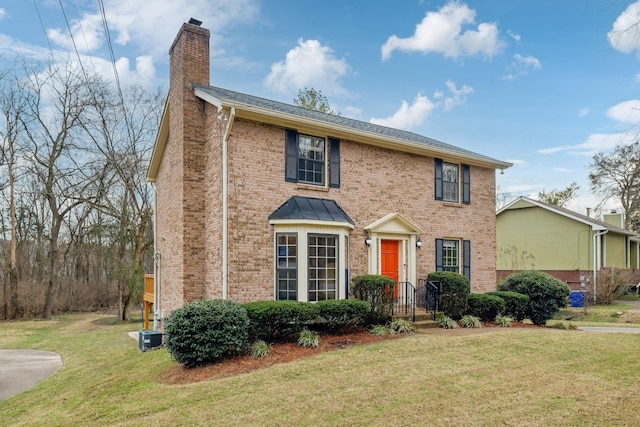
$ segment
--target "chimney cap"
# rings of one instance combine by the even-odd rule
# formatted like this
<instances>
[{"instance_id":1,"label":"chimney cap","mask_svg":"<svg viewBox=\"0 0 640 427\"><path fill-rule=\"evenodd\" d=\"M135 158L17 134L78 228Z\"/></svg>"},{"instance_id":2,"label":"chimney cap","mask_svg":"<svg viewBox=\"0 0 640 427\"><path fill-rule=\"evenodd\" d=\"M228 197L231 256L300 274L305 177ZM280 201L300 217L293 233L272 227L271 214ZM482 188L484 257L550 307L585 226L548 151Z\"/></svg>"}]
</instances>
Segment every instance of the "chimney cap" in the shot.
<instances>
[{"instance_id":1,"label":"chimney cap","mask_svg":"<svg viewBox=\"0 0 640 427\"><path fill-rule=\"evenodd\" d=\"M189 18L191 19L187 22L190 24L195 25L199 27L202 23L202 21L193 18Z\"/></svg>"}]
</instances>

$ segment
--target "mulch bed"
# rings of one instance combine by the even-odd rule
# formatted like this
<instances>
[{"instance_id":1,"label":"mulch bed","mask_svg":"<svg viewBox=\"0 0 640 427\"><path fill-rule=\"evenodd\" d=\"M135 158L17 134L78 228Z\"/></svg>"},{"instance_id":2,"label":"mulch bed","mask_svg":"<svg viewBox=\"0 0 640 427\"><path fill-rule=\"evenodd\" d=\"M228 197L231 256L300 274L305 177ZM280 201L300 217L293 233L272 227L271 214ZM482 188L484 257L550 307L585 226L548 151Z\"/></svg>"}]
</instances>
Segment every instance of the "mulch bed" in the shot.
<instances>
[{"instance_id":1,"label":"mulch bed","mask_svg":"<svg viewBox=\"0 0 640 427\"><path fill-rule=\"evenodd\" d=\"M215 378L223 378L249 372L282 363L286 363L324 352L338 350L352 346L384 341L397 338L404 335L390 335L380 336L371 334L365 329L359 329L345 334L335 335L322 335L318 347L314 348L301 347L296 343L280 343L272 344L269 356L262 358L252 358L248 356L239 356L220 362L192 368L186 368L182 365L176 364L164 371L159 378L160 383L172 385L195 383ZM494 331L499 327L492 322L483 323L483 328L476 328L440 329L442 328L424 329L418 333L457 335L467 335L483 333ZM540 328L537 326L513 321L511 328Z\"/></svg>"}]
</instances>

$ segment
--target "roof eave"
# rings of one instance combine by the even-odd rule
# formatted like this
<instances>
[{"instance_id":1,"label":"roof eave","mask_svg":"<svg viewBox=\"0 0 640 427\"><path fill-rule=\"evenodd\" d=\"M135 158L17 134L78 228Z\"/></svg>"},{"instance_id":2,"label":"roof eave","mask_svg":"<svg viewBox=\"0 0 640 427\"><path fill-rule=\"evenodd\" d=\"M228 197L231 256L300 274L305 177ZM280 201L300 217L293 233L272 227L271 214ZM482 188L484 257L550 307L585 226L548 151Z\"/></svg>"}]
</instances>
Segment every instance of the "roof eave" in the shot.
<instances>
[{"instance_id":1,"label":"roof eave","mask_svg":"<svg viewBox=\"0 0 640 427\"><path fill-rule=\"evenodd\" d=\"M147 171L146 181L151 183L155 182L167 142L169 134L169 126L170 118L168 97L167 96L157 136L156 137L152 154Z\"/></svg>"},{"instance_id":2,"label":"roof eave","mask_svg":"<svg viewBox=\"0 0 640 427\"><path fill-rule=\"evenodd\" d=\"M271 123L293 128L302 126L309 131L317 130L325 133L329 131L331 136L343 138L384 148L433 157L442 157L460 160L471 165L504 170L514 165L511 163L479 156L474 156L443 148L429 147L424 144L386 136L363 130L359 130L324 121L276 111L238 102L232 102L217 98L196 87L195 95L220 109L226 107L236 107L236 117Z\"/></svg>"}]
</instances>

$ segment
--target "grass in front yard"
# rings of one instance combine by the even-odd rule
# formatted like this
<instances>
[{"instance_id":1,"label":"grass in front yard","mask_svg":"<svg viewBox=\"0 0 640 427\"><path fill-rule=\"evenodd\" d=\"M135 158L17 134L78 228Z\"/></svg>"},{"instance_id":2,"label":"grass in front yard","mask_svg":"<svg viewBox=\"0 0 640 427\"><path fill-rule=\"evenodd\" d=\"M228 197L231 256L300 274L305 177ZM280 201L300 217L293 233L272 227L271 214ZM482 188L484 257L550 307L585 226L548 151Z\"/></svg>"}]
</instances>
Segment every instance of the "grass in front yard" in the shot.
<instances>
[{"instance_id":1,"label":"grass in front yard","mask_svg":"<svg viewBox=\"0 0 640 427\"><path fill-rule=\"evenodd\" d=\"M553 319L556 320L569 321L574 324L584 326L604 326L608 324L619 327L630 326L640 327L640 312L631 310L633 306L626 304L617 304L615 305L601 305L582 307L569 307L561 309Z\"/></svg>"},{"instance_id":2,"label":"grass in front yard","mask_svg":"<svg viewBox=\"0 0 640 427\"><path fill-rule=\"evenodd\" d=\"M110 324L105 315L81 314L64 316L51 321L0 322L0 348L36 348L54 351L62 355L64 366L58 373L32 390L0 403L0 425L84 426L95 425L125 426L154 425L223 425L227 426L268 425L326 426L345 425L402 426L410 425L519 426L561 425L567 426L618 425L640 425L640 412L636 410L635 396L640 394L638 383L640 335L601 334L549 329L500 329L472 335L456 335L420 333L393 340L334 351L238 376L185 385L165 385L157 382L158 375L173 363L164 349L142 353L126 332L139 328L139 324Z\"/></svg>"}]
</instances>

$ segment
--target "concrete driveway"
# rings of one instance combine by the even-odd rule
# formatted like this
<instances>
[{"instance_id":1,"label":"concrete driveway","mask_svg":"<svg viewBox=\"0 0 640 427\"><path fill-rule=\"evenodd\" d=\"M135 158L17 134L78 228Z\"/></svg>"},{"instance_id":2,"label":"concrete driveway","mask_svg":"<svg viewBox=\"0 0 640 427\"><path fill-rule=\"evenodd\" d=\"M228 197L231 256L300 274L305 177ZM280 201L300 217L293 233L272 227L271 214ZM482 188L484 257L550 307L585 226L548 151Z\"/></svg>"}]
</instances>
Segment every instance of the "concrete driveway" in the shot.
<instances>
[{"instance_id":1,"label":"concrete driveway","mask_svg":"<svg viewBox=\"0 0 640 427\"><path fill-rule=\"evenodd\" d=\"M31 350L14 350L0 349L0 402L28 390L42 381L48 378L56 372L62 365L62 360L60 355L49 351Z\"/></svg>"}]
</instances>

